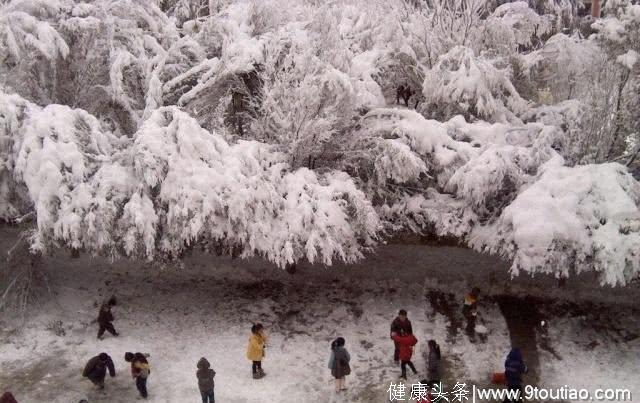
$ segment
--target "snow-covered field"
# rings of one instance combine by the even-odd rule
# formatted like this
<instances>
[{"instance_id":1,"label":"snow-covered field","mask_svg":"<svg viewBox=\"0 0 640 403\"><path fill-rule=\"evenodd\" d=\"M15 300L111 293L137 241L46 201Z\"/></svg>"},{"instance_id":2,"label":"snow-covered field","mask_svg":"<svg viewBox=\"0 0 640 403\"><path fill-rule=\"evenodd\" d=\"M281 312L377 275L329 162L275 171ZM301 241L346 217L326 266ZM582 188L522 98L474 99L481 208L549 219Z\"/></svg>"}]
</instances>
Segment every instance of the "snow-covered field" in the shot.
<instances>
[{"instance_id":1,"label":"snow-covered field","mask_svg":"<svg viewBox=\"0 0 640 403\"><path fill-rule=\"evenodd\" d=\"M136 400L136 391L122 356L127 350L151 353L150 402L186 402L199 400L195 375L197 359L205 355L213 364L216 374L216 398L222 402L318 402L340 401L385 402L390 382L397 382L399 371L391 361L392 345L388 338L388 326L399 308L407 308L419 341L414 363L424 375L426 341L432 337L441 344L444 360L445 386L460 381L488 387L490 374L500 369L512 340L530 340L531 345L522 346L533 369L526 381L540 386L611 387L628 388L640 397L636 371L640 362L640 325L636 309L619 301L601 302L596 292L593 301L572 302L574 292L565 292L565 301L552 293L535 300L538 318L545 321L545 327L534 324L535 340L517 325L518 318L505 313L500 298L511 295L517 298L523 292L516 286L532 280L519 279L506 289L500 276L504 269L499 261L461 248L400 245L390 245L357 266L326 269L301 265L293 276L257 260L246 261L196 254L186 258L182 267L132 262L112 262L82 256L79 260L60 254L45 259L42 265L50 280L52 295L43 295L20 330L12 330L17 318L2 317L0 340L0 389L12 390L20 402L75 402L86 396L90 402L130 402ZM481 322L490 330L486 338L472 343L462 329L459 297L472 282L480 285L489 294L481 304ZM347 380L349 389L346 395L335 397L327 365L329 342L339 334L346 338L354 372ZM264 367L268 377L258 381L251 379L245 348L251 322L264 322L270 338ZM85 361L104 350L116 360L117 378L108 378L105 394L98 393L80 376ZM120 300L114 311L121 337L96 340L96 304L114 292ZM45 328L56 319L62 321L66 334L58 337ZM477 267L495 277L492 284L474 272ZM632 289L626 290L632 302L637 300ZM444 271L448 261L451 272Z\"/></svg>"}]
</instances>

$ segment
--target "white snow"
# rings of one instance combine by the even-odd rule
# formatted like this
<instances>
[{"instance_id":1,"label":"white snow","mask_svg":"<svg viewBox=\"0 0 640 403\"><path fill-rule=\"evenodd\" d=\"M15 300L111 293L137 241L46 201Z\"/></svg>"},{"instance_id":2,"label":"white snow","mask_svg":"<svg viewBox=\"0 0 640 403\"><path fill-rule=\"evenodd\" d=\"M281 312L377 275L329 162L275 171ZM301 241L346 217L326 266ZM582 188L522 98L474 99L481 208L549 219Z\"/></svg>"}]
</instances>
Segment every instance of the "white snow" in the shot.
<instances>
[{"instance_id":1,"label":"white snow","mask_svg":"<svg viewBox=\"0 0 640 403\"><path fill-rule=\"evenodd\" d=\"M628 52L624 54L617 57L617 61L621 63L623 65L631 71L637 62L640 55L634 50L629 50Z\"/></svg>"}]
</instances>

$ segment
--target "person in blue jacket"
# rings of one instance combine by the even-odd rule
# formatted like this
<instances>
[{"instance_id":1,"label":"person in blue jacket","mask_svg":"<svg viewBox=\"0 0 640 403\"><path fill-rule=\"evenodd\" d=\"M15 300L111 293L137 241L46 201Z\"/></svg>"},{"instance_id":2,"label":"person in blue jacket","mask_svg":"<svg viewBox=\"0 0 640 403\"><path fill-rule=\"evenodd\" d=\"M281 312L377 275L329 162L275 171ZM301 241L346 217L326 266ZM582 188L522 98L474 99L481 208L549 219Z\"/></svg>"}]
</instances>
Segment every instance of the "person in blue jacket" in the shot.
<instances>
[{"instance_id":1,"label":"person in blue jacket","mask_svg":"<svg viewBox=\"0 0 640 403\"><path fill-rule=\"evenodd\" d=\"M509 398L505 399L505 403L522 401L523 397L523 375L529 371L522 357L522 353L520 348L515 347L509 353L505 361L505 376L508 390L513 391L519 391L518 398L514 400Z\"/></svg>"}]
</instances>

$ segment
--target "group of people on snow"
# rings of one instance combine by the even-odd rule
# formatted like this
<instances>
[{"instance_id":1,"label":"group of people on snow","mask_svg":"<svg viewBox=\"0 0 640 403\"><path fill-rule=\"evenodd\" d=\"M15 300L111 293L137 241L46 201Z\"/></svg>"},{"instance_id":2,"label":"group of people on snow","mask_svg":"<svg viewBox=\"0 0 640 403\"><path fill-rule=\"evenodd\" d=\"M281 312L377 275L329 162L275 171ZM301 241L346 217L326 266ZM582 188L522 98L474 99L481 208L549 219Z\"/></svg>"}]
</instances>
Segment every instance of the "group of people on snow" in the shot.
<instances>
[{"instance_id":1,"label":"group of people on snow","mask_svg":"<svg viewBox=\"0 0 640 403\"><path fill-rule=\"evenodd\" d=\"M401 309L390 325L390 338L394 344L393 360L400 368L400 379L407 380L407 366L416 376L418 372L412 361L413 352L418 340L415 335L406 310ZM345 346L346 340L341 336L331 342L328 366L335 381L335 389L338 394L346 389L346 378L351 372L350 362L351 357ZM264 327L260 322L252 325L246 351L246 358L252 362L252 374L254 379L262 379L266 374L262 367L262 362L266 355L267 338ZM107 353L103 352L87 361L82 376L88 379L100 390L104 389L107 371L112 378L116 376L114 361ZM527 371L520 348L513 348L505 360L505 373L500 375L509 390L523 392L523 376ZM147 380L151 372L147 354L126 352L123 359L131 365L131 373L141 398L148 398ZM216 373L207 359L202 356L197 363L196 377L203 403L214 403L214 378ZM428 340L427 371L425 379L420 380L420 384L433 388L442 381L440 368L441 356L440 345L434 340ZM114 318L111 310L116 304L116 298L112 297L100 307L97 321L99 326L98 339L102 339L105 331L118 336L113 324ZM477 306L480 290L476 286L464 297L462 313L467 321L466 330L471 333L476 325ZM12 394L7 392L0 397L0 403L17 403ZM428 399L424 403L432 401Z\"/></svg>"},{"instance_id":2,"label":"group of people on snow","mask_svg":"<svg viewBox=\"0 0 640 403\"><path fill-rule=\"evenodd\" d=\"M108 370L110 377L116 377L115 365L111 357L106 353L102 352L88 361L83 371L82 376L90 380L97 388L101 390L105 388L105 379ZM138 352L134 353L130 352L126 352L123 359L131 365L131 374L135 381L136 387L141 397L145 399L148 397L148 393L146 383L151 371L148 360L149 355Z\"/></svg>"}]
</instances>

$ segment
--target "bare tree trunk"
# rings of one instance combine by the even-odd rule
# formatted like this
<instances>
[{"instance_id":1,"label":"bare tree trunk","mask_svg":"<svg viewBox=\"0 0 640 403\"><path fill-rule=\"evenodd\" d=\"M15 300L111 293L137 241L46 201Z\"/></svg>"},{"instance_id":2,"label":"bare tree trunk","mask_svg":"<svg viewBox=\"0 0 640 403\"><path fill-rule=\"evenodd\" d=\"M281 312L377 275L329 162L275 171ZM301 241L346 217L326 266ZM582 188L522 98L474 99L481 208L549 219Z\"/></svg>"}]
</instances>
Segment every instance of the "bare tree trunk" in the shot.
<instances>
[{"instance_id":1,"label":"bare tree trunk","mask_svg":"<svg viewBox=\"0 0 640 403\"><path fill-rule=\"evenodd\" d=\"M601 14L601 9L600 0L592 0L591 9L591 13L592 17L596 18L600 18Z\"/></svg>"},{"instance_id":2,"label":"bare tree trunk","mask_svg":"<svg viewBox=\"0 0 640 403\"><path fill-rule=\"evenodd\" d=\"M611 141L607 155L606 159L611 159L615 150L615 147L618 142L622 126L621 119L622 119L621 115L622 101L623 93L630 76L629 72L624 73L618 86L617 101L616 105L615 118L615 128L614 132L613 137Z\"/></svg>"}]
</instances>

